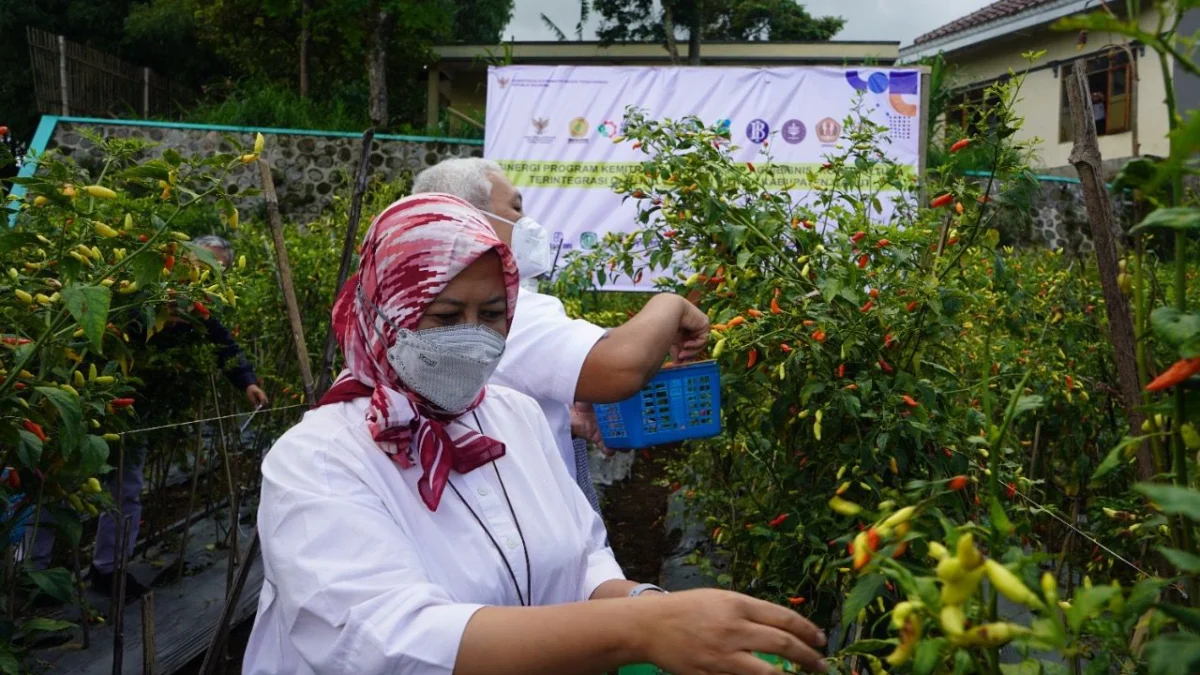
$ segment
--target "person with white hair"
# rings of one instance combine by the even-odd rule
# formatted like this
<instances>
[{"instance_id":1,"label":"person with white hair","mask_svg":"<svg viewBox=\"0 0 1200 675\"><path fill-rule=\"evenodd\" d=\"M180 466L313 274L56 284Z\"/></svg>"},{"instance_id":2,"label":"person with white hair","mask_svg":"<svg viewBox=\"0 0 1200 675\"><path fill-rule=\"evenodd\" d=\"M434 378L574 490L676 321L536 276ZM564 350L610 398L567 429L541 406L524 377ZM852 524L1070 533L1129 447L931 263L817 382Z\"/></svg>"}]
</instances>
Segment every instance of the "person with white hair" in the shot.
<instances>
[{"instance_id":1,"label":"person with white hair","mask_svg":"<svg viewBox=\"0 0 1200 675\"><path fill-rule=\"evenodd\" d=\"M610 331L583 320L570 320L560 300L536 291L528 282L550 271L553 259L546 230L523 211L522 196L497 163L481 158L454 158L425 169L414 179L413 193L445 193L461 198L485 213L500 239L510 246L517 261L522 284L506 351L492 381L531 396L538 402L549 421L566 466L597 512L600 504L590 475L587 442L601 442L591 404L619 402L636 394L658 372L669 354L681 360L695 356L706 343L710 324L706 315L683 297L669 293L654 296L636 316Z\"/></svg>"}]
</instances>

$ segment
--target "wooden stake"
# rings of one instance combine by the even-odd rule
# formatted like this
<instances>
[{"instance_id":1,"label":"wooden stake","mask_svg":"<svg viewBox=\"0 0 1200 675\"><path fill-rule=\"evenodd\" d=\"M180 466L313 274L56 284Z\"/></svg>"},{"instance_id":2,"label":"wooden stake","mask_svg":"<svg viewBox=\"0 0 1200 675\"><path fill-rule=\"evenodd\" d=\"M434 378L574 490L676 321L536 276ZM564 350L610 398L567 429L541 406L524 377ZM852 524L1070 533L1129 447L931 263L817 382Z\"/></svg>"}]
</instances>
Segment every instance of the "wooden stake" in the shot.
<instances>
[{"instance_id":1,"label":"wooden stake","mask_svg":"<svg viewBox=\"0 0 1200 675\"><path fill-rule=\"evenodd\" d=\"M1090 223L1101 284L1109 321L1109 332L1113 347L1121 399L1132 429L1139 430L1145 417L1138 407L1143 403L1135 353L1135 331L1127 302L1117 283L1119 271L1116 235L1117 229L1112 202L1104 181L1102 162L1088 84L1082 68L1077 65L1071 71L1065 82L1074 134L1074 144L1069 160L1079 173L1086 212ZM1149 480L1155 473L1152 451L1148 443L1143 443L1138 451L1137 474L1141 480Z\"/></svg>"},{"instance_id":2,"label":"wooden stake","mask_svg":"<svg viewBox=\"0 0 1200 675\"><path fill-rule=\"evenodd\" d=\"M80 555L78 544L72 550L72 558L73 572L75 583L75 592L80 612L80 623L82 631L82 649L87 650L90 645L90 616L87 607L86 600L82 584L82 577Z\"/></svg>"},{"instance_id":3,"label":"wooden stake","mask_svg":"<svg viewBox=\"0 0 1200 675\"><path fill-rule=\"evenodd\" d=\"M156 639L155 635L156 623L154 605L154 597L152 593L148 593L141 598L142 623L143 675L155 675L156 669Z\"/></svg>"},{"instance_id":4,"label":"wooden stake","mask_svg":"<svg viewBox=\"0 0 1200 675\"><path fill-rule=\"evenodd\" d=\"M131 534L132 516L123 516L121 521L119 541L120 547L114 571L114 590L116 594L116 608L115 615L111 618L114 624L112 675L121 675L123 668L124 646L124 626L125 602L127 572L126 568L128 560L127 549L127 543Z\"/></svg>"},{"instance_id":5,"label":"wooden stake","mask_svg":"<svg viewBox=\"0 0 1200 675\"><path fill-rule=\"evenodd\" d=\"M277 197L269 164L261 157L258 161L267 211L268 221L271 232L280 274L280 283L283 292L290 326L308 403L314 406L316 402L313 378L300 315L290 269Z\"/></svg>"},{"instance_id":6,"label":"wooden stake","mask_svg":"<svg viewBox=\"0 0 1200 675\"><path fill-rule=\"evenodd\" d=\"M252 533L250 540L247 545L246 552L233 585L228 594L214 633L213 638L201 666L200 675L213 675L216 671L217 665L224 661L225 644L242 592L249 576L250 569L258 556L260 545L257 530Z\"/></svg>"},{"instance_id":7,"label":"wooden stake","mask_svg":"<svg viewBox=\"0 0 1200 675\"><path fill-rule=\"evenodd\" d=\"M188 509L185 517L176 567L175 581L183 578L187 548L200 475L200 459L203 446L203 438L202 427L197 424L197 431L190 488L189 493Z\"/></svg>"},{"instance_id":8,"label":"wooden stake","mask_svg":"<svg viewBox=\"0 0 1200 675\"><path fill-rule=\"evenodd\" d=\"M374 127L363 132L362 148L350 207L347 230L342 252L337 280L333 296L335 302L348 276L357 238L357 230L361 215L361 206L367 187L370 168L370 150L374 134ZM318 376L316 391L318 395L323 395L330 383L336 348L336 337L331 323L325 340L322 363Z\"/></svg>"}]
</instances>

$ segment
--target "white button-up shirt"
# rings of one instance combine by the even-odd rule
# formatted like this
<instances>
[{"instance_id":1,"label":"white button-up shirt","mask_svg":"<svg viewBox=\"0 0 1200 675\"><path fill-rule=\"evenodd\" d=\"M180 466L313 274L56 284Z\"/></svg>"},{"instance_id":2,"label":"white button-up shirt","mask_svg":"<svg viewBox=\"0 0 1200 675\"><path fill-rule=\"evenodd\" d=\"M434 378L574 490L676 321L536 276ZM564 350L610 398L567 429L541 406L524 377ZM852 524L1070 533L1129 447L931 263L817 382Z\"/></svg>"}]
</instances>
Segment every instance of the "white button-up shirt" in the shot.
<instances>
[{"instance_id":1,"label":"white button-up shirt","mask_svg":"<svg viewBox=\"0 0 1200 675\"><path fill-rule=\"evenodd\" d=\"M507 337L505 353L491 381L533 397L541 407L549 423L560 454L571 478L576 479L575 451L572 441L569 405L574 404L577 384L584 362L593 347L607 331L584 320L573 320L568 317L562 303L557 298L521 288L512 324Z\"/></svg>"},{"instance_id":2,"label":"white button-up shirt","mask_svg":"<svg viewBox=\"0 0 1200 675\"><path fill-rule=\"evenodd\" d=\"M602 582L624 578L606 542L605 528L566 471L542 411L530 398L502 387L491 386L476 414L483 433L506 444L507 454L497 462L449 479L462 498L448 485L436 512L428 510L415 487L422 469L401 470L373 441L364 421L367 399L325 406L309 412L273 446L263 466L264 479L258 517L265 575L257 616L243 666L245 675L318 674L451 674L467 622L482 605L518 606L518 593L496 546L502 550L517 579L521 594L539 606L587 600ZM470 413L448 428L452 436L476 425ZM472 508L497 543L492 542L463 501ZM505 490L517 517L514 523ZM525 589L528 568L532 589ZM530 560L527 569L522 537Z\"/></svg>"}]
</instances>

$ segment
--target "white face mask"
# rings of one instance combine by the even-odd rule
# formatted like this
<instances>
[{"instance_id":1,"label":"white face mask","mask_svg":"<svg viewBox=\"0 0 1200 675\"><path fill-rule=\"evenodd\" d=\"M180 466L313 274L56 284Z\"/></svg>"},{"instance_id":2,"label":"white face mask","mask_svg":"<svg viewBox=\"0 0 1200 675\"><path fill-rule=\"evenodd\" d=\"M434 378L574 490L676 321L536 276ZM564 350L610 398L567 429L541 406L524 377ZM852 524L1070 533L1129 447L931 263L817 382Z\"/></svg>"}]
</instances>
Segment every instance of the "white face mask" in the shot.
<instances>
[{"instance_id":1,"label":"white face mask","mask_svg":"<svg viewBox=\"0 0 1200 675\"><path fill-rule=\"evenodd\" d=\"M451 413L461 413L470 407L496 369L505 350L506 340L504 336L482 325L466 324L415 331L398 328L364 296L360 285L358 291L360 299L396 330L396 340L387 353L388 362L402 382L440 410Z\"/></svg>"},{"instance_id":2,"label":"white face mask","mask_svg":"<svg viewBox=\"0 0 1200 675\"><path fill-rule=\"evenodd\" d=\"M517 263L520 280L525 280L540 276L550 271L553 263L549 236L544 227L528 216L524 216L515 222L485 211L489 216L510 224L513 228L510 248Z\"/></svg>"}]
</instances>

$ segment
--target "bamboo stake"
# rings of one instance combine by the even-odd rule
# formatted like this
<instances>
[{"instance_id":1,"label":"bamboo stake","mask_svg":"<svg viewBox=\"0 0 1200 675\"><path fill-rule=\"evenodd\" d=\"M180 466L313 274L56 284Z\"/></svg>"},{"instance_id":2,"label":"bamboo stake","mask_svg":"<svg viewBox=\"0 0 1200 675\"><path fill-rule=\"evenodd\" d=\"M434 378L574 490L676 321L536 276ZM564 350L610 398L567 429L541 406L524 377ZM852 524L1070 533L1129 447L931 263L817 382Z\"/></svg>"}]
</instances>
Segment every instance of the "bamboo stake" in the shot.
<instances>
[{"instance_id":1,"label":"bamboo stake","mask_svg":"<svg viewBox=\"0 0 1200 675\"><path fill-rule=\"evenodd\" d=\"M222 663L227 636L251 568L259 554L260 542L256 529L252 534L247 546L246 554L239 569L234 583L228 594L221 614L218 620L213 637L201 667L200 675L214 675L218 663Z\"/></svg>"},{"instance_id":2,"label":"bamboo stake","mask_svg":"<svg viewBox=\"0 0 1200 675\"><path fill-rule=\"evenodd\" d=\"M361 204L367 188L370 167L370 149L374 134L374 128L370 128L363 133L360 161L356 171L355 185L351 201L347 230L342 252L337 280L333 296L335 301L349 275L349 271L357 237L357 230L361 215ZM331 323L325 339L323 358L316 388L317 393L323 394L330 384L332 368L335 356L336 346L335 334Z\"/></svg>"},{"instance_id":3,"label":"bamboo stake","mask_svg":"<svg viewBox=\"0 0 1200 675\"><path fill-rule=\"evenodd\" d=\"M121 496L123 492L126 457L124 438L123 434L119 442L118 454L117 479L114 484L115 488L116 516L113 516L117 530L116 536L118 548L114 565L121 560L127 547L121 527L124 516ZM110 594L109 615L110 619L115 621L114 616L119 609L123 609L123 598L118 606L117 584L113 584ZM121 570L114 568L114 575Z\"/></svg>"},{"instance_id":4,"label":"bamboo stake","mask_svg":"<svg viewBox=\"0 0 1200 675\"><path fill-rule=\"evenodd\" d=\"M266 204L268 220L278 264L281 285L286 305L287 313L308 403L315 404L315 396L314 383L300 315L287 254L277 196L270 170L270 165L261 157L258 161L263 186L264 200Z\"/></svg>"},{"instance_id":5,"label":"bamboo stake","mask_svg":"<svg viewBox=\"0 0 1200 675\"><path fill-rule=\"evenodd\" d=\"M181 579L183 575L187 549L200 474L200 460L203 443L202 428L197 424L197 431L190 488L187 514L185 518L176 568L175 580Z\"/></svg>"}]
</instances>

